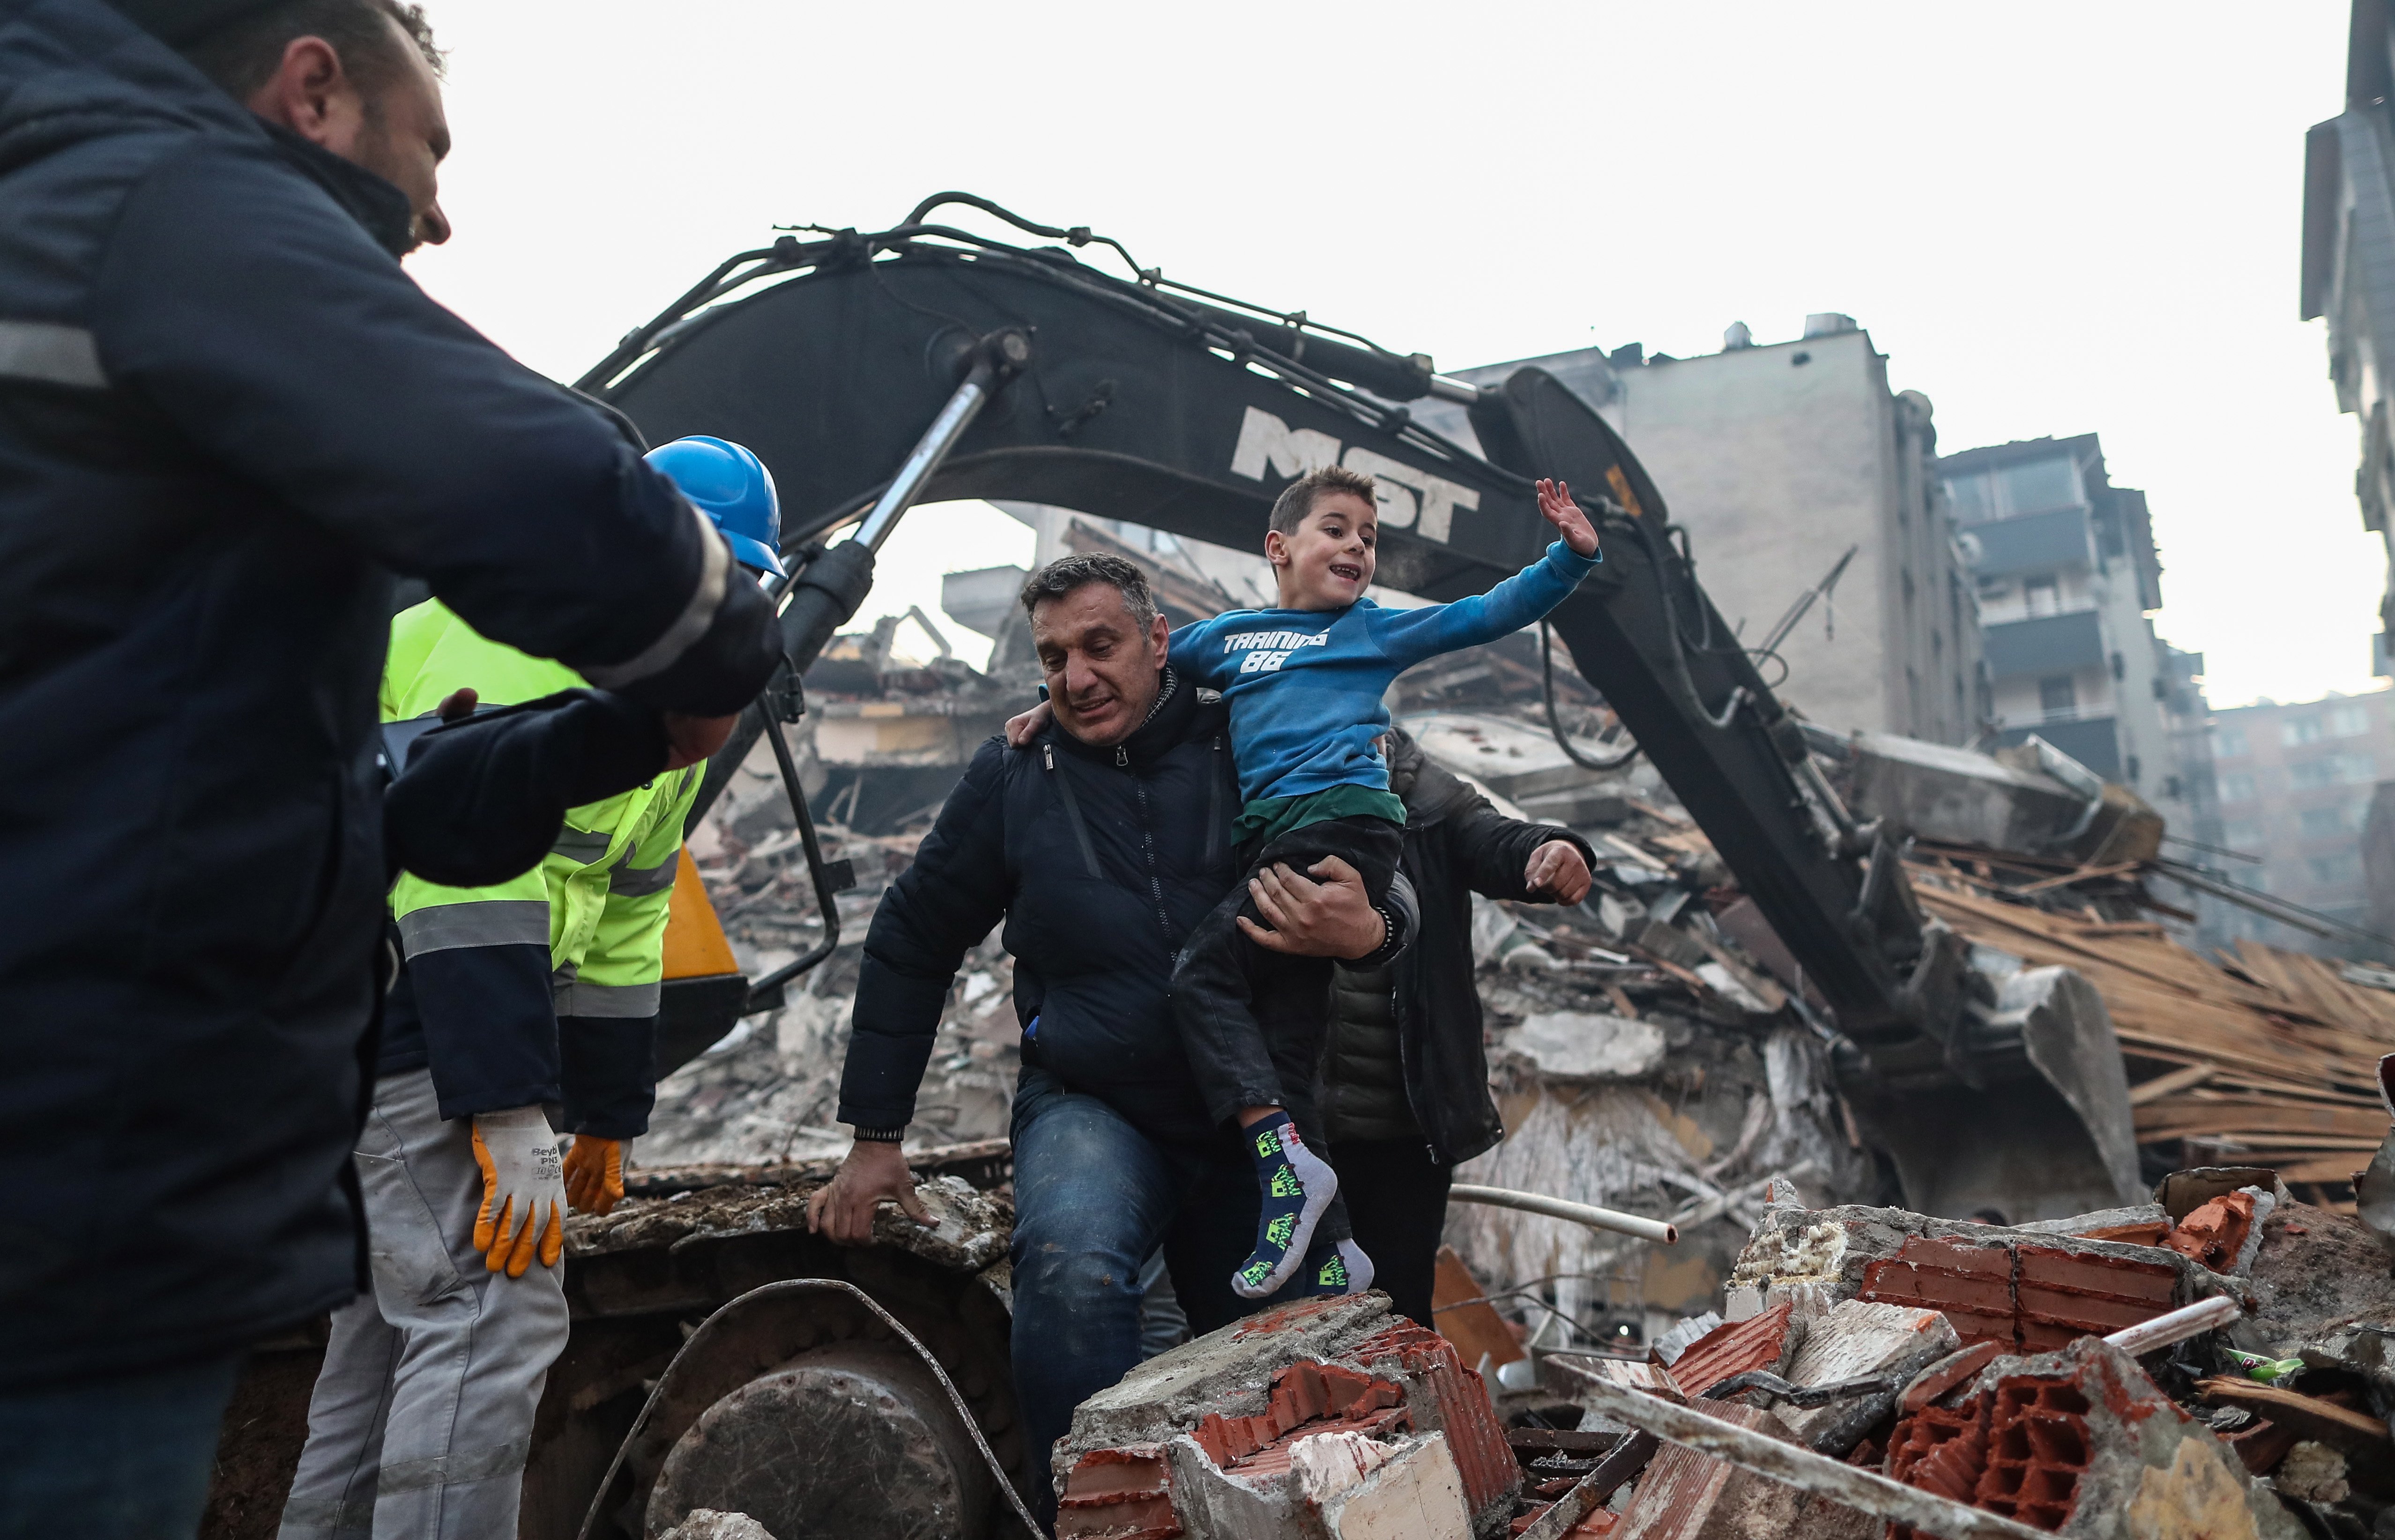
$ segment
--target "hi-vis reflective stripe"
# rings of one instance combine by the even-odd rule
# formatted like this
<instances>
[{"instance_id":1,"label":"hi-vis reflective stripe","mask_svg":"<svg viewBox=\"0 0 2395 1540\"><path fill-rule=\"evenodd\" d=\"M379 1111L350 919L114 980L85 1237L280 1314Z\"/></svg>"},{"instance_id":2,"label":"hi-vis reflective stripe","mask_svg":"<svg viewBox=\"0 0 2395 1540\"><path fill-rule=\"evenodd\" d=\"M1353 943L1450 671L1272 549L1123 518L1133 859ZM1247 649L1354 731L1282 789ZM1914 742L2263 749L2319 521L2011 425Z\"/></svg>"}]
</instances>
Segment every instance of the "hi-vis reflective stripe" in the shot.
<instances>
[{"instance_id":1,"label":"hi-vis reflective stripe","mask_svg":"<svg viewBox=\"0 0 2395 1540\"><path fill-rule=\"evenodd\" d=\"M550 905L544 900L495 900L432 906L413 911L397 920L407 957L411 959L439 950L534 943L547 950L550 941Z\"/></svg>"},{"instance_id":2,"label":"hi-vis reflective stripe","mask_svg":"<svg viewBox=\"0 0 2395 1540\"><path fill-rule=\"evenodd\" d=\"M619 867L610 875L609 889L612 895L625 897L642 897L653 895L671 888L676 878L677 862L669 857L665 862L650 868Z\"/></svg>"},{"instance_id":3,"label":"hi-vis reflective stripe","mask_svg":"<svg viewBox=\"0 0 2395 1540\"><path fill-rule=\"evenodd\" d=\"M100 365L94 335L87 329L51 322L0 319L0 379L24 380L85 388L107 388L108 382Z\"/></svg>"},{"instance_id":4,"label":"hi-vis reflective stripe","mask_svg":"<svg viewBox=\"0 0 2395 1540\"><path fill-rule=\"evenodd\" d=\"M630 985L602 985L576 980L556 981L551 992L556 1015L619 1019L642 1019L658 1014L662 987L657 981Z\"/></svg>"},{"instance_id":5,"label":"hi-vis reflective stripe","mask_svg":"<svg viewBox=\"0 0 2395 1540\"><path fill-rule=\"evenodd\" d=\"M588 865L603 858L614 837L608 833L576 830L569 827L562 830L551 846L552 852Z\"/></svg>"}]
</instances>

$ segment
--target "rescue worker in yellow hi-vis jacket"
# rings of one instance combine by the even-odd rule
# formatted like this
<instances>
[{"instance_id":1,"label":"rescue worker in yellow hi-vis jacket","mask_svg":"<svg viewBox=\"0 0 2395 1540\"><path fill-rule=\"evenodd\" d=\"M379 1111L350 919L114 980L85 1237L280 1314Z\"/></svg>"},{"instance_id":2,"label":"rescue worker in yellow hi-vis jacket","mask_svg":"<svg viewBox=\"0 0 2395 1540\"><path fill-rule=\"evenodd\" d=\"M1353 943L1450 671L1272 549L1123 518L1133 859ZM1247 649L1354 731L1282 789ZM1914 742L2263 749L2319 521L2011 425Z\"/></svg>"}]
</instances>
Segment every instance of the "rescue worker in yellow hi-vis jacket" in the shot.
<instances>
[{"instance_id":1,"label":"rescue worker in yellow hi-vis jacket","mask_svg":"<svg viewBox=\"0 0 2395 1540\"><path fill-rule=\"evenodd\" d=\"M569 1328L560 1264L565 1207L603 1214L622 1196L625 1156L652 1110L664 935L686 821L706 765L662 773L637 790L568 810L558 841L537 867L499 887L455 889L403 875L390 898L403 968L387 1002L374 1100L355 1154L367 1213L373 1291L337 1312L310 1410L308 1441L282 1519L281 1540L503 1540L514 1536L536 1405ZM381 704L387 722L533 699L585 684L572 670L482 638L439 601L426 601L394 619ZM692 437L661 446L647 458L718 524L745 567L780 576L778 511L770 474L748 450L719 440ZM573 1136L562 1159L557 1132Z\"/></svg>"}]
</instances>

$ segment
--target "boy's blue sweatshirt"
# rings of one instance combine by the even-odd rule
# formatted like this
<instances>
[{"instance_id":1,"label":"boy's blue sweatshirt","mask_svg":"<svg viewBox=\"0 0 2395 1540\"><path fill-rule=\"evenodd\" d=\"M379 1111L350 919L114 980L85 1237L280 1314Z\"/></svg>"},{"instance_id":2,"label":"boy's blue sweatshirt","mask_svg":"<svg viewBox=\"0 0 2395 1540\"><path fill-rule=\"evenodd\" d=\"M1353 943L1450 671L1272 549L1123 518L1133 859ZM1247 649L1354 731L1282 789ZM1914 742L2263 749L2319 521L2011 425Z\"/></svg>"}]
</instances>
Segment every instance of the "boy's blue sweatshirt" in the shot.
<instances>
[{"instance_id":1,"label":"boy's blue sweatshirt","mask_svg":"<svg viewBox=\"0 0 2395 1540\"><path fill-rule=\"evenodd\" d=\"M1581 558L1557 540L1538 561L1481 595L1441 605L1404 610L1382 608L1367 598L1343 610L1322 612L1278 609L1232 611L1173 631L1169 662L1192 682L1222 691L1228 704L1241 794L1245 801L1306 796L1346 785L1386 790L1389 773L1374 742L1390 727L1383 696L1399 673L1430 657L1498 639L1542 618L1564 600L1602 557Z\"/></svg>"}]
</instances>

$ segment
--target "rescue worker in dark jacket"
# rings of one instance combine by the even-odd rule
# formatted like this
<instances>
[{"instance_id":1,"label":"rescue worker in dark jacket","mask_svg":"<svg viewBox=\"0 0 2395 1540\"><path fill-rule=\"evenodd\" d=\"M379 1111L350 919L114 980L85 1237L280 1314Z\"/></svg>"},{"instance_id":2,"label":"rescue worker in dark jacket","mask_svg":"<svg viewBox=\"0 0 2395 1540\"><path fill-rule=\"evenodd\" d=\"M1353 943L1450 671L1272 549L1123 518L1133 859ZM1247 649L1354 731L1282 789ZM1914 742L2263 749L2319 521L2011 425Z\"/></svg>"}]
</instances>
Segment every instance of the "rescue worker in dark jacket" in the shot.
<instances>
[{"instance_id":1,"label":"rescue worker in dark jacket","mask_svg":"<svg viewBox=\"0 0 2395 1540\"><path fill-rule=\"evenodd\" d=\"M1407 811L1400 868L1413 885L1420 909L1420 936L1402 956L1382 967L1341 966L1337 970L1323 1095L1324 1119L1358 1244L1375 1260L1375 1285L1388 1292L1397 1311L1432 1327L1433 1278L1453 1166L1499 1143L1504 1132L1490 1091L1472 942L1471 894L1517 902L1579 902L1591 888L1592 848L1568 830L1506 818L1478 792L1433 762L1403 730L1392 730L1388 757L1392 786Z\"/></svg>"},{"instance_id":2,"label":"rescue worker in dark jacket","mask_svg":"<svg viewBox=\"0 0 2395 1540\"><path fill-rule=\"evenodd\" d=\"M898 1150L959 962L1003 920L1024 1062L1014 1106L1013 1369L1039 1511L1053 1516L1048 1454L1080 1402L1138 1363L1141 1264L1162 1244L1194 1330L1209 1331L1258 1308L1232 1293L1229 1275L1252 1243L1259 1204L1250 1161L1236 1132L1208 1115L1171 1017L1170 990L1175 952L1237 878L1230 828L1238 808L1224 705L1165 668L1166 627L1137 566L1105 555L1064 558L1035 573L1024 592L1056 721L1025 748L985 743L905 874L884 895L867 934L837 1116L857 1139L835 1180L810 1201L810 1221L841 1241L864 1240L881 1199L923 1218ZM1319 884L1284 869L1255 890L1272 930L1253 933L1272 949L1318 956L1382 957L1409 930L1407 893L1376 913L1343 862Z\"/></svg>"},{"instance_id":3,"label":"rescue worker in dark jacket","mask_svg":"<svg viewBox=\"0 0 2395 1540\"><path fill-rule=\"evenodd\" d=\"M709 753L776 662L770 605L735 573L726 544L597 410L507 357L415 286L397 259L417 241L446 238L432 171L448 140L421 12L384 0L0 0L0 848L11 903L0 947L0 1534L192 1533L221 1407L246 1346L348 1302L363 1283L352 1148L357 1136L386 888L375 742L392 572L419 578L483 635L565 665L658 716L659 770Z\"/></svg>"}]
</instances>

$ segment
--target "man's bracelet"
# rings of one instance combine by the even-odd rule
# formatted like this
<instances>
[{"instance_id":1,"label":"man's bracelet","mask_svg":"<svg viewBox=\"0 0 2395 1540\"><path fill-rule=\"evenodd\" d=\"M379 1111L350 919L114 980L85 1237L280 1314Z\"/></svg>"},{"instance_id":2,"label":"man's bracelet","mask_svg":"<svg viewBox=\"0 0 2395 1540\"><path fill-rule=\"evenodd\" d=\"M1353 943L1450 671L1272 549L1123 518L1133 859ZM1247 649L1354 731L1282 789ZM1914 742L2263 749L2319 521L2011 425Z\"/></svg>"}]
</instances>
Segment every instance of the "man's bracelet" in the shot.
<instances>
[{"instance_id":1,"label":"man's bracelet","mask_svg":"<svg viewBox=\"0 0 2395 1540\"><path fill-rule=\"evenodd\" d=\"M855 1126L853 1130L853 1139L859 1142L867 1142L896 1144L903 1142L906 1130L905 1125L894 1128L876 1129Z\"/></svg>"}]
</instances>

